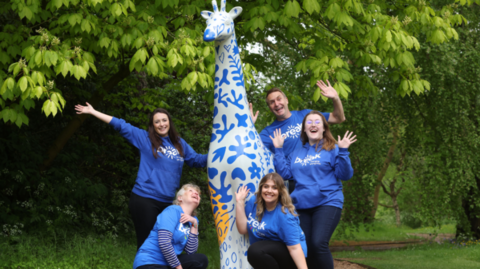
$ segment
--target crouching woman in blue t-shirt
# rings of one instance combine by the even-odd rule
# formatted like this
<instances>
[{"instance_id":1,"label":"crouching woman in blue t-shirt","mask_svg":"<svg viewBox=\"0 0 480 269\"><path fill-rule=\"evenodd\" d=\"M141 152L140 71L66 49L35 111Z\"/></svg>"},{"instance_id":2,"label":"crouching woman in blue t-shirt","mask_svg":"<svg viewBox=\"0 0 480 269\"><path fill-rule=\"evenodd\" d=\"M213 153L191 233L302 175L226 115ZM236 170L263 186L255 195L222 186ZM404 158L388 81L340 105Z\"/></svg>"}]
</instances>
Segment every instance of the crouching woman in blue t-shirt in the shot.
<instances>
[{"instance_id":1,"label":"crouching woman in blue t-shirt","mask_svg":"<svg viewBox=\"0 0 480 269\"><path fill-rule=\"evenodd\" d=\"M248 233L251 245L248 250L248 262L256 269L264 268L277 269L285 269L296 268L303 269L307 268L305 257L307 252L305 238L299 224L299 220L292 202L284 183L283 179L278 173L271 173L264 176L259 183L258 190L245 204L245 200L248 195L249 191L246 186L240 187L236 194L236 200L237 204L236 213L236 223L238 231L242 234Z\"/></svg>"},{"instance_id":2,"label":"crouching woman in blue t-shirt","mask_svg":"<svg viewBox=\"0 0 480 269\"><path fill-rule=\"evenodd\" d=\"M294 204L300 217L301 227L307 239L308 253L307 263L310 268L333 269L333 259L328 246L331 237L340 220L344 199L341 180L349 180L353 175L353 170L349 157L348 147L357 140L347 131L343 139L338 138L338 146L331 133L325 117L317 111L312 111L306 115L302 123L301 136L303 147L298 147L286 158L283 152L283 145L284 139L279 130L275 131L273 141L275 148L274 164L277 172L285 178L293 177L296 181L296 188L291 195Z\"/></svg>"},{"instance_id":3,"label":"crouching woman in blue t-shirt","mask_svg":"<svg viewBox=\"0 0 480 269\"><path fill-rule=\"evenodd\" d=\"M172 268L181 269L205 269L208 265L208 260L206 256L202 254L196 253L198 246L198 221L195 210L199 206L200 200L200 190L198 186L191 184L186 184L181 187L176 196L176 200L159 215L153 228L148 237L137 252L132 269L168 269ZM185 250L186 254L180 254Z\"/></svg>"}]
</instances>

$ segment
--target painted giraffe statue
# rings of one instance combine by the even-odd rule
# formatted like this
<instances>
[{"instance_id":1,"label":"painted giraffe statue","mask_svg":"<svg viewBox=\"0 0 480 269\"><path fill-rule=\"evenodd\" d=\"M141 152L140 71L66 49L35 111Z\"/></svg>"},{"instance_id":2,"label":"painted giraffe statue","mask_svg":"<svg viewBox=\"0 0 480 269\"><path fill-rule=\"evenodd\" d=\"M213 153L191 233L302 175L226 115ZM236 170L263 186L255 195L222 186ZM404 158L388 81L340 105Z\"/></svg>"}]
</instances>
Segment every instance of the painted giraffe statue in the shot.
<instances>
[{"instance_id":1,"label":"painted giraffe statue","mask_svg":"<svg viewBox=\"0 0 480 269\"><path fill-rule=\"evenodd\" d=\"M261 178L266 174L274 171L273 156L269 150L263 145L253 123L250 113L245 88L241 61L235 33L233 20L242 12L242 7L234 7L228 14L225 9L226 0L221 0L221 9L218 10L216 0L212 0L214 12L206 11L201 12L202 17L206 19L207 26L203 37L206 42L215 41L216 60L215 73L213 126L208 159L208 171L210 195L220 249L221 268L251 268L247 260L247 250L249 246L248 236L239 234L235 222L235 192L242 186L247 185L250 190L248 200L256 189Z\"/></svg>"}]
</instances>

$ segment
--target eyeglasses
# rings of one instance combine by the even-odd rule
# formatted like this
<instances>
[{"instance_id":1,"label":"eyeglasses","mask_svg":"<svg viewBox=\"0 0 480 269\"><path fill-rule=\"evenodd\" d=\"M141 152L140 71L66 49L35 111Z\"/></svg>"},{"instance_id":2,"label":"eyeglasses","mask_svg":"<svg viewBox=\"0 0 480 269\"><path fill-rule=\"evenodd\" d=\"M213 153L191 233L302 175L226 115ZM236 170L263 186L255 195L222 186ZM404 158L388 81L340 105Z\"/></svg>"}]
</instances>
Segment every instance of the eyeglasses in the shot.
<instances>
[{"instance_id":1,"label":"eyeglasses","mask_svg":"<svg viewBox=\"0 0 480 269\"><path fill-rule=\"evenodd\" d=\"M306 123L308 125L313 125L311 124L319 125L323 122L321 120L317 120L314 122L311 120L307 120Z\"/></svg>"}]
</instances>

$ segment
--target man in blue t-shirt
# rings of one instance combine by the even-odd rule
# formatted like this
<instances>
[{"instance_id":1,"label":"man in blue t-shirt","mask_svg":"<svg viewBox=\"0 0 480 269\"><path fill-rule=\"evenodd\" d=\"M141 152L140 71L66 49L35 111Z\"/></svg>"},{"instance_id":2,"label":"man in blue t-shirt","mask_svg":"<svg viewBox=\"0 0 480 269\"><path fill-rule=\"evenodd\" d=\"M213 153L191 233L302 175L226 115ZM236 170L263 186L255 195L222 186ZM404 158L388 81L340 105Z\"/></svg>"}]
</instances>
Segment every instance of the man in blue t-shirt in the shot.
<instances>
[{"instance_id":1,"label":"man in blue t-shirt","mask_svg":"<svg viewBox=\"0 0 480 269\"><path fill-rule=\"evenodd\" d=\"M275 121L260 132L260 136L263 143L273 153L275 150L270 136L273 137L273 132L280 127L282 135L286 137L283 148L286 158L296 147L301 146L301 138L300 140L302 122L306 114L307 114L312 110L308 109L297 111L290 111L288 107L288 99L283 91L276 87L269 90L266 97L266 102L271 111L276 117ZM332 113L322 113L325 117L329 124L335 124L345 122L345 117L342 103L337 92L330 84L327 79L328 86L322 81L317 81L317 85L320 89L322 95L330 99L332 99L334 108ZM295 183L292 178L285 182L291 194L293 192ZM258 115L258 110L255 115L253 112L252 104L250 104L250 108L254 124Z\"/></svg>"}]
</instances>

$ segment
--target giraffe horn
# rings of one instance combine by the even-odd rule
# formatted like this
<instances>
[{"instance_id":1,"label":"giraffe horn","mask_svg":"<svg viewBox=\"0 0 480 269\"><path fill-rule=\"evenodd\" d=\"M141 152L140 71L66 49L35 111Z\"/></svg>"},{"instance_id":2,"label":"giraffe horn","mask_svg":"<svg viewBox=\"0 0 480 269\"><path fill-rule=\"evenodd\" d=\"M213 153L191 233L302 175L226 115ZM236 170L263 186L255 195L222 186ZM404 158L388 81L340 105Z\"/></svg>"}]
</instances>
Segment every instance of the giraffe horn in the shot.
<instances>
[{"instance_id":1,"label":"giraffe horn","mask_svg":"<svg viewBox=\"0 0 480 269\"><path fill-rule=\"evenodd\" d=\"M216 2L216 0L212 0L213 10L214 12L218 12L217 0Z\"/></svg>"},{"instance_id":2,"label":"giraffe horn","mask_svg":"<svg viewBox=\"0 0 480 269\"><path fill-rule=\"evenodd\" d=\"M222 12L226 12L225 5L226 7L226 0L221 0L221 10Z\"/></svg>"}]
</instances>

